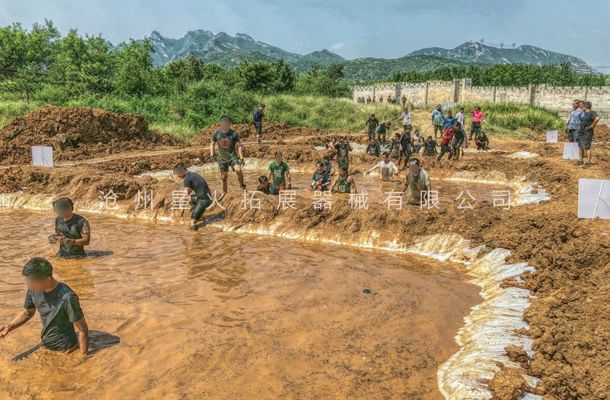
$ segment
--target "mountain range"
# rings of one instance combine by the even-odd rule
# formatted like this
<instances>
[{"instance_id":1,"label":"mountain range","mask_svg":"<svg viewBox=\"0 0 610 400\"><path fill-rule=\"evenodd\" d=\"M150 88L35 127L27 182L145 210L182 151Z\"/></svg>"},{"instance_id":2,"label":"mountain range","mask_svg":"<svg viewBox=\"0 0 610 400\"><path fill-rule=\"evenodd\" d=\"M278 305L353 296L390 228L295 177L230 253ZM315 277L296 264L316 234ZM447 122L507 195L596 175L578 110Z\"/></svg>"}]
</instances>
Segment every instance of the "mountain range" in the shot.
<instances>
[{"instance_id":1,"label":"mountain range","mask_svg":"<svg viewBox=\"0 0 610 400\"><path fill-rule=\"evenodd\" d=\"M343 64L346 78L352 82L366 82L384 79L396 72L410 70L427 71L443 66L460 66L470 64L488 65L514 63L534 64L539 65L568 63L575 71L583 73L598 73L579 58L527 45L511 48L499 48L476 42L467 42L452 49L436 47L417 50L403 57L393 59L375 58L361 58L350 60L328 50L322 50L303 55L287 51L275 46L256 40L244 33L239 33L233 36L223 32L215 34L206 30L188 31L181 39L166 38L156 31L152 32L149 38L154 50L152 57L155 66L162 66L174 60L190 56L198 58L205 62L213 62L225 67L233 67L245 61L270 61L282 59L299 71L306 71L315 66L326 68L333 64Z\"/></svg>"}]
</instances>

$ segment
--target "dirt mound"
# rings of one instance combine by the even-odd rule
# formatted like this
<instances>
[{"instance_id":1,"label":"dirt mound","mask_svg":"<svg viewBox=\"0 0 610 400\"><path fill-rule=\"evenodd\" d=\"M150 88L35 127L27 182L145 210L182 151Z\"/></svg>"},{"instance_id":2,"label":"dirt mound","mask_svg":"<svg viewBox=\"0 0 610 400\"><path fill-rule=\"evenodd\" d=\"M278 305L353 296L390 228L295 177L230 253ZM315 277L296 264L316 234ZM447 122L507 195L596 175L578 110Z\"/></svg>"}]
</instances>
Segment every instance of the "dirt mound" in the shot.
<instances>
[{"instance_id":1,"label":"dirt mound","mask_svg":"<svg viewBox=\"0 0 610 400\"><path fill-rule=\"evenodd\" d=\"M350 131L330 130L317 128L299 127L292 127L286 124L278 123L269 123L263 125L263 140L282 140L287 141L310 137L318 137L323 136L328 138L333 135L350 135ZM217 124L201 129L196 136L190 142L190 144L198 146L210 144L211 135L221 127ZM256 131L252 124L238 124L232 127L239 134L241 138L255 138Z\"/></svg>"},{"instance_id":2,"label":"dirt mound","mask_svg":"<svg viewBox=\"0 0 610 400\"><path fill-rule=\"evenodd\" d=\"M79 159L113 153L120 151L145 149L159 145L174 145L176 141L166 134L158 134L149 130L148 123L142 116L131 114L116 114L101 109L85 108L66 108L51 106L46 106L23 117L17 117L8 125L0 130L0 164L31 163L31 146L36 145L53 146L56 160Z\"/></svg>"},{"instance_id":3,"label":"dirt mound","mask_svg":"<svg viewBox=\"0 0 610 400\"><path fill-rule=\"evenodd\" d=\"M595 127L595 129L593 139L594 141L609 142L610 142L610 126L606 125L599 124L599 125Z\"/></svg>"}]
</instances>

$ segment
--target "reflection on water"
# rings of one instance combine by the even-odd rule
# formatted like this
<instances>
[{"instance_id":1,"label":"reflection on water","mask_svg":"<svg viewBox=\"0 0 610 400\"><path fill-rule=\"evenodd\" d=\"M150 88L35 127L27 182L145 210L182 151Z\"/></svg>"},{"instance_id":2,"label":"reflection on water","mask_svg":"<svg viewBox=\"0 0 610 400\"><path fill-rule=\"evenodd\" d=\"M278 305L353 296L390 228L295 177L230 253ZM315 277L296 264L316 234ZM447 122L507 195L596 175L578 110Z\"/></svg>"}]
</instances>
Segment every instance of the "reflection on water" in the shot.
<instances>
[{"instance_id":1,"label":"reflection on water","mask_svg":"<svg viewBox=\"0 0 610 400\"><path fill-rule=\"evenodd\" d=\"M10 359L38 343L40 324L38 317L0 342L0 392L11 398L154 398L270 399L287 398L441 398L436 387L436 368L457 349L453 339L470 307L478 302L477 288L465 283L463 274L452 267L404 255L362 251L346 247L308 244L268 237L242 236L207 229L194 233L182 227L132 223L126 220L91 218L93 250L113 252L110 256L67 261L53 256L56 247L45 244L54 220L45 214L14 212L0 214L0 269L0 324L10 320L22 307L24 291L20 268L30 256L49 256L58 277L78 293L91 329L103 332L117 341L101 349L82 365L77 357L39 351L14 364ZM372 294L363 293L363 288L372 288Z\"/></svg>"}]
</instances>

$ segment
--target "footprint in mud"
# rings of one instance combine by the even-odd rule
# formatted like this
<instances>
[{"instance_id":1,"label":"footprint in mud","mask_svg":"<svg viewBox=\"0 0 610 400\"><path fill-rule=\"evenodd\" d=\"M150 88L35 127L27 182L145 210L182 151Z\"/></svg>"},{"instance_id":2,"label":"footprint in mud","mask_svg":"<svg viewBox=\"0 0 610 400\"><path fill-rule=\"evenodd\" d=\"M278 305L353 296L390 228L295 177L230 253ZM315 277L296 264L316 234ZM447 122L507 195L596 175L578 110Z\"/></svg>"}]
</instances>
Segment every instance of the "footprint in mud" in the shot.
<instances>
[{"instance_id":1,"label":"footprint in mud","mask_svg":"<svg viewBox=\"0 0 610 400\"><path fill-rule=\"evenodd\" d=\"M115 345L120 343L120 337L111 334L106 332L93 330L89 332L89 354L90 356L104 349L109 348ZM12 359L13 362L17 362L29 357L32 354L43 347L41 342L31 348L19 354Z\"/></svg>"}]
</instances>

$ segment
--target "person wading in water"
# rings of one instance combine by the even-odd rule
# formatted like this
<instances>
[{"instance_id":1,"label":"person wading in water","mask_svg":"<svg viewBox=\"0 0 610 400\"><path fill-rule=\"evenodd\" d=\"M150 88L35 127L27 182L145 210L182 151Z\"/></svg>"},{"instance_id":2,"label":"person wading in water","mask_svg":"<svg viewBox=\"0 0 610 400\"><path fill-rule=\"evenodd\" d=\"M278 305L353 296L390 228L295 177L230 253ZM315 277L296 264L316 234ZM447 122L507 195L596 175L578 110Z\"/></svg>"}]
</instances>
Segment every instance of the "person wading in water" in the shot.
<instances>
[{"instance_id":1,"label":"person wading in water","mask_svg":"<svg viewBox=\"0 0 610 400\"><path fill-rule=\"evenodd\" d=\"M71 199L65 197L56 200L52 205L57 216L55 220L55 234L49 236L48 240L50 244L54 244L59 243L59 250L57 256L65 258L78 258L87 256L84 246L90 245L90 226L88 221L83 217L74 213L74 205Z\"/></svg>"},{"instance_id":2,"label":"person wading in water","mask_svg":"<svg viewBox=\"0 0 610 400\"><path fill-rule=\"evenodd\" d=\"M332 192L345 193L356 193L356 185L352 176L349 176L347 169L340 169L338 175L335 179L332 185L331 190Z\"/></svg>"},{"instance_id":3,"label":"person wading in water","mask_svg":"<svg viewBox=\"0 0 610 400\"><path fill-rule=\"evenodd\" d=\"M27 287L23 310L9 323L0 327L0 338L4 338L11 332L22 326L31 319L38 309L43 327L41 334L41 342L45 348L53 351L68 352L80 348L82 358L87 359L89 343L88 327L77 295L65 284L54 279L52 274L53 268L50 262L41 257L36 257L29 260L25 265L22 271Z\"/></svg>"}]
</instances>

